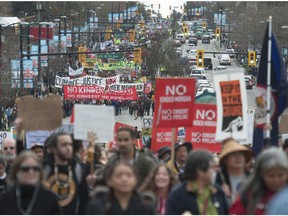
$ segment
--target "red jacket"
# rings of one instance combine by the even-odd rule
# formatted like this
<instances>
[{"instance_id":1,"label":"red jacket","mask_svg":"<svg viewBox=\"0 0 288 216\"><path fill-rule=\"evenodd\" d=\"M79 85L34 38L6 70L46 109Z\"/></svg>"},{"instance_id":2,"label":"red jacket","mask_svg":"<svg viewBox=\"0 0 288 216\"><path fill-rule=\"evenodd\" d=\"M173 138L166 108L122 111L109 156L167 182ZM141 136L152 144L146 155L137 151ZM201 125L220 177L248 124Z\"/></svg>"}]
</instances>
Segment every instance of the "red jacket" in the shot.
<instances>
[{"instance_id":1,"label":"red jacket","mask_svg":"<svg viewBox=\"0 0 288 216\"><path fill-rule=\"evenodd\" d=\"M265 208L268 203L273 196L274 196L275 192L270 191L266 191L266 192L263 197L261 201L257 205L254 213L252 214L255 215L265 215ZM241 200L241 196L239 196L233 204L230 209L229 214L232 215L246 215L247 213L247 207L245 207ZM249 200L246 202L249 203Z\"/></svg>"}]
</instances>

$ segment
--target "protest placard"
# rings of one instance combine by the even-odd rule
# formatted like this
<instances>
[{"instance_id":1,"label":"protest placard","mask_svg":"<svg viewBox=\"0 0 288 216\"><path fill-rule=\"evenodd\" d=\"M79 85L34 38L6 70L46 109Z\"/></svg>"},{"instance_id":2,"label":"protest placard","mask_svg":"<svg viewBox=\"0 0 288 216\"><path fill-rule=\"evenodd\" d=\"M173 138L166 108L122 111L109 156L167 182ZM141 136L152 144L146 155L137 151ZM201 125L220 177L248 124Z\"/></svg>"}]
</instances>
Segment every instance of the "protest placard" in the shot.
<instances>
[{"instance_id":1,"label":"protest placard","mask_svg":"<svg viewBox=\"0 0 288 216\"><path fill-rule=\"evenodd\" d=\"M26 132L26 147L27 149L31 149L32 146L36 144L43 145L44 147L45 140L54 132L52 131L28 131L30 132Z\"/></svg>"},{"instance_id":2,"label":"protest placard","mask_svg":"<svg viewBox=\"0 0 288 216\"><path fill-rule=\"evenodd\" d=\"M23 96L25 97L17 98L16 100L18 115L20 117L23 119L23 126L26 131L49 130L54 130L61 126L62 122L63 114L61 102L61 97L57 96L49 97L44 98L40 100L35 99L33 96Z\"/></svg>"},{"instance_id":3,"label":"protest placard","mask_svg":"<svg viewBox=\"0 0 288 216\"><path fill-rule=\"evenodd\" d=\"M153 117L145 116L142 120L142 128L152 128L153 126Z\"/></svg>"},{"instance_id":4,"label":"protest placard","mask_svg":"<svg viewBox=\"0 0 288 216\"><path fill-rule=\"evenodd\" d=\"M73 134L74 130L74 125L72 124L62 124L61 127L58 128L54 131L57 132L62 133L66 133Z\"/></svg>"},{"instance_id":5,"label":"protest placard","mask_svg":"<svg viewBox=\"0 0 288 216\"><path fill-rule=\"evenodd\" d=\"M186 140L191 142L192 144L193 142L193 148L196 149L206 149L212 152L221 152L221 143L217 142L216 142L215 138L217 122L216 123L217 117L217 109L216 105L206 104L195 104L194 107L195 107L192 122L193 120L193 126L188 128L186 128Z\"/></svg>"},{"instance_id":6,"label":"protest placard","mask_svg":"<svg viewBox=\"0 0 288 216\"><path fill-rule=\"evenodd\" d=\"M192 127L192 122L193 110L195 94L195 79L189 78L160 78L156 80L155 109L155 113L153 123L155 124L152 126L159 128L163 128Z\"/></svg>"},{"instance_id":7,"label":"protest placard","mask_svg":"<svg viewBox=\"0 0 288 216\"><path fill-rule=\"evenodd\" d=\"M76 70L75 70L70 67L69 68L69 76L74 76L81 75L83 72L84 68L82 67Z\"/></svg>"},{"instance_id":8,"label":"protest placard","mask_svg":"<svg viewBox=\"0 0 288 216\"><path fill-rule=\"evenodd\" d=\"M217 71L217 73L214 73L214 82L216 94L217 102L217 121L216 140L221 141L226 138L232 137L238 141L247 141L248 137L247 104L247 99L245 83L244 78L244 74L242 70L228 70L226 71Z\"/></svg>"},{"instance_id":9,"label":"protest placard","mask_svg":"<svg viewBox=\"0 0 288 216\"><path fill-rule=\"evenodd\" d=\"M2 146L5 139L9 138L13 138L12 135L12 133L10 132L4 131L0 131L0 146L1 148L0 149L2 149Z\"/></svg>"},{"instance_id":10,"label":"protest placard","mask_svg":"<svg viewBox=\"0 0 288 216\"><path fill-rule=\"evenodd\" d=\"M91 131L95 132L97 137L97 142L105 142L113 140L115 120L114 113L114 107L110 106L98 106L88 105L74 104L74 133L75 139L83 140L87 139L87 132Z\"/></svg>"}]
</instances>

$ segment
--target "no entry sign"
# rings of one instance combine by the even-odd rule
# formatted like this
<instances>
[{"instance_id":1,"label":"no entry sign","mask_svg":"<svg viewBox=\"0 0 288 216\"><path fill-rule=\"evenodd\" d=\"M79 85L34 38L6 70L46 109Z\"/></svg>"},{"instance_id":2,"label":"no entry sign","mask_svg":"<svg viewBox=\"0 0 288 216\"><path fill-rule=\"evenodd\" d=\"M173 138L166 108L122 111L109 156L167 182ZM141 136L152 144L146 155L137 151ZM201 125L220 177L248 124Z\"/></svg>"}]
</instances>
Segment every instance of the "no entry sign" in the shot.
<instances>
[{"instance_id":1,"label":"no entry sign","mask_svg":"<svg viewBox=\"0 0 288 216\"><path fill-rule=\"evenodd\" d=\"M195 79L191 78L160 78L156 80L155 108L154 127L161 128L192 127L193 109L195 93Z\"/></svg>"}]
</instances>

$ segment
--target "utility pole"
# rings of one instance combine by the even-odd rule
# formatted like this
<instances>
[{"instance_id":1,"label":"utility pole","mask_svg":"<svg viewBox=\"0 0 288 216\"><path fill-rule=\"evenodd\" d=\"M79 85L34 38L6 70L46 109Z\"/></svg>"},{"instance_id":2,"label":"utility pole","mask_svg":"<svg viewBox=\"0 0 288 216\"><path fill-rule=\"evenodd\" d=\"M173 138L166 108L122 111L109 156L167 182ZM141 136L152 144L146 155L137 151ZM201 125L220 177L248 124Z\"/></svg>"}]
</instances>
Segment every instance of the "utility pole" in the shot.
<instances>
[{"instance_id":1,"label":"utility pole","mask_svg":"<svg viewBox=\"0 0 288 216\"><path fill-rule=\"evenodd\" d=\"M40 88L39 93L39 97L43 96L42 95L41 87L42 85L42 78L41 63L41 56L38 56L38 72L37 87L39 87ZM41 25L39 22L38 29L38 52L40 55L41 51ZM39 88L35 88L37 89Z\"/></svg>"},{"instance_id":2,"label":"utility pole","mask_svg":"<svg viewBox=\"0 0 288 216\"><path fill-rule=\"evenodd\" d=\"M20 23L20 33L19 31L20 35L20 84L21 96L24 96L24 73L23 58L23 27ZM16 84L17 86L17 83Z\"/></svg>"},{"instance_id":3,"label":"utility pole","mask_svg":"<svg viewBox=\"0 0 288 216\"><path fill-rule=\"evenodd\" d=\"M222 47L222 42L223 38L222 34L223 36L222 25L223 11L223 3L221 6L221 14L220 27L221 31L220 34L220 47Z\"/></svg>"}]
</instances>

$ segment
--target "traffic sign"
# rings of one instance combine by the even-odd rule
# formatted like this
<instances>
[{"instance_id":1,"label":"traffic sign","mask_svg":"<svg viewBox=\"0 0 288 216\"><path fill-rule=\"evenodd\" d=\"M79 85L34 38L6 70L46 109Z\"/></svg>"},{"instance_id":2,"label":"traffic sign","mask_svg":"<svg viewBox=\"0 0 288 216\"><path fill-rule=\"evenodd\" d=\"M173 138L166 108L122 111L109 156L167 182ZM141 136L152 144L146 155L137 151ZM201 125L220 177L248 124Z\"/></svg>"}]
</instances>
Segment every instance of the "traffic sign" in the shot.
<instances>
[{"instance_id":1,"label":"traffic sign","mask_svg":"<svg viewBox=\"0 0 288 216\"><path fill-rule=\"evenodd\" d=\"M121 59L123 56L123 54L119 53L101 53L97 55L97 57L103 59L101 58L108 59Z\"/></svg>"}]
</instances>

